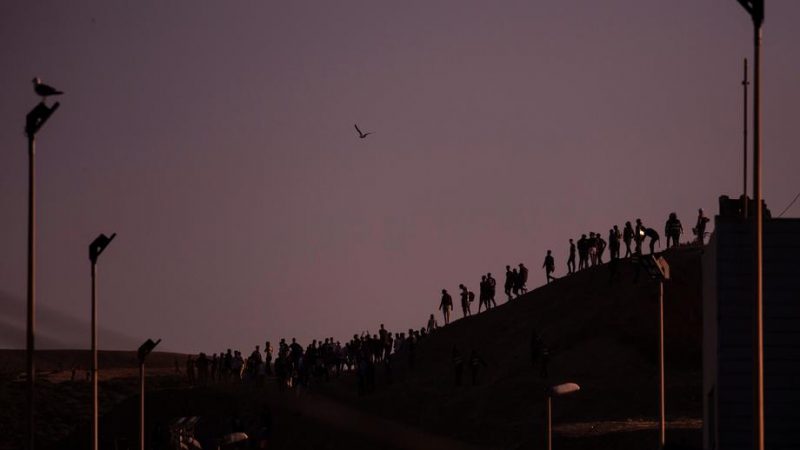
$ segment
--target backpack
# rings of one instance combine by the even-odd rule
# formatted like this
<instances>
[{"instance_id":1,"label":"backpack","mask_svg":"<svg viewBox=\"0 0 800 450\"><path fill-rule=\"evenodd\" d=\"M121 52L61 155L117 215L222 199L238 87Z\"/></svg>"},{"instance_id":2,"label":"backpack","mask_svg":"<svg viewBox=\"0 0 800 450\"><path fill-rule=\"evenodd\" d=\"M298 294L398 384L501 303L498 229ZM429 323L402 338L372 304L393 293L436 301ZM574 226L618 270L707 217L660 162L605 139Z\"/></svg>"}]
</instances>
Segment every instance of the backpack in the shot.
<instances>
[{"instance_id":1,"label":"backpack","mask_svg":"<svg viewBox=\"0 0 800 450\"><path fill-rule=\"evenodd\" d=\"M474 301L475 297L475 296L474 292L470 291L468 293L468 300L471 304Z\"/></svg>"}]
</instances>

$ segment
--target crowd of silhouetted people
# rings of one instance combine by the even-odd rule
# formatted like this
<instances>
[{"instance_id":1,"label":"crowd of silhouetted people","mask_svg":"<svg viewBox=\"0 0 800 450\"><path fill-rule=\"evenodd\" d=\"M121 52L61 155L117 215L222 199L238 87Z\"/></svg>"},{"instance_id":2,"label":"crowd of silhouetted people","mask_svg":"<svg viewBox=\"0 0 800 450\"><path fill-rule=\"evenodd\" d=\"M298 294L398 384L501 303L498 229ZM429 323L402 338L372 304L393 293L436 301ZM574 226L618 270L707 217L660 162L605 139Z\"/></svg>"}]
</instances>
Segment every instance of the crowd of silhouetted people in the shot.
<instances>
[{"instance_id":1,"label":"crowd of silhouetted people","mask_svg":"<svg viewBox=\"0 0 800 450\"><path fill-rule=\"evenodd\" d=\"M618 261L622 258L637 258L643 254L642 248L646 244L651 255L656 254L656 246L661 246L661 236L656 229L645 225L641 219L637 218L634 225L628 220L621 231L618 225L613 225L608 231L606 240L601 232L591 232L582 235L576 242L570 238L567 262L567 274L572 274L578 271L603 264L606 254L610 265L611 281L615 280L618 275ZM528 270L522 262L516 267L506 266L504 292L509 302L527 292ZM491 273L481 276L477 312L486 311L497 306L495 298L496 282ZM664 227L667 249L680 245L680 240L685 231L675 212L669 214ZM475 294L463 284L459 284L460 303L463 317L471 316ZM447 289L443 289L438 309L442 314L444 325L448 325L451 320L451 312L454 308L454 301ZM699 209L696 224L692 231L695 237L693 243L703 245L709 220L704 214L703 210ZM556 263L551 249L547 251L542 265L547 285L555 280ZM429 317L428 328L434 328L438 325L433 314ZM621 254L623 243L625 247L625 254Z\"/></svg>"},{"instance_id":2,"label":"crowd of silhouetted people","mask_svg":"<svg viewBox=\"0 0 800 450\"><path fill-rule=\"evenodd\" d=\"M376 335L365 332L355 335L344 344L331 338L314 340L305 348L293 338L290 343L282 338L275 350L268 340L262 349L258 344L246 358L242 352L229 349L209 356L203 353L188 356L185 367L188 380L192 385L201 386L217 383L239 383L261 386L268 380L274 380L281 391L291 389L300 394L314 384L327 381L346 372L355 374L359 395L374 391L376 371L382 370L387 384L393 383L392 364L397 355L403 355L409 369L415 368L416 346L440 327L434 314L430 314L426 326L398 333L388 332L382 323ZM656 245L660 245L660 235L654 228L648 227L639 219L635 219L635 225L628 220L621 231L615 224L608 231L606 240L600 232L585 233L576 242L570 239L567 266L568 274L603 264L607 249L611 280L616 276L617 261L623 258L635 259L643 254L643 246L647 244L650 254L654 254ZM528 269L522 262L515 267L507 265L503 287L508 302L527 293ZM496 307L496 280L490 272L481 276L477 297L478 303L476 314ZM540 337L534 332L531 343L532 364L540 366L541 376L546 377L549 352ZM670 213L665 225L666 249L680 245L683 226L675 213ZM462 283L458 286L460 303L463 317L472 316L472 305L476 299L475 293ZM473 348L466 363L469 368L473 385L477 383L480 368L488 365ZM450 323L454 302L448 291L443 288L439 306L445 326ZM452 355L456 386L461 385L465 361L458 348L453 346ZM542 266L547 284L555 280L556 262L551 250L547 250ZM700 208L693 232L696 237L694 242L703 245L708 220ZM176 359L176 372L181 370Z\"/></svg>"},{"instance_id":3,"label":"crowd of silhouetted people","mask_svg":"<svg viewBox=\"0 0 800 450\"><path fill-rule=\"evenodd\" d=\"M643 245L647 243L650 255L656 254L656 245L661 246L661 236L655 228L645 226L641 219L637 218L634 225L627 220L621 232L617 224L608 230L607 241L600 232L590 232L581 236L577 243L569 238L569 250L567 262L567 274L605 263L603 257L607 248L609 261L613 263L621 258L637 257L643 254ZM669 214L664 227L667 249L680 245L680 239L684 232L683 227L675 212ZM694 243L703 245L706 233L705 229L709 220L704 214L702 209L699 209L696 224L692 231L695 236ZM544 263L548 283L554 279L551 274L555 271L555 263L549 251ZM621 248L624 243L626 253L621 257ZM576 254L578 258L577 269L575 264ZM612 271L617 266L613 264Z\"/></svg>"},{"instance_id":4,"label":"crowd of silhouetted people","mask_svg":"<svg viewBox=\"0 0 800 450\"><path fill-rule=\"evenodd\" d=\"M435 320L426 327L395 333L390 332L381 324L377 334L366 332L356 334L344 345L332 338L314 340L305 348L293 337L290 343L281 338L276 350L268 340L262 349L258 344L246 358L241 351L228 349L224 352L216 353L209 356L205 353L187 356L185 368L188 381L192 386L205 386L218 383L238 383L262 387L267 380L275 380L280 391L291 389L299 394L314 384L328 381L346 372L355 373L359 395L374 391L376 371L381 370L387 383L392 384L392 362L394 354L403 353L407 359L408 367L413 369L415 362L416 346L438 327ZM176 372L181 370L176 359Z\"/></svg>"}]
</instances>

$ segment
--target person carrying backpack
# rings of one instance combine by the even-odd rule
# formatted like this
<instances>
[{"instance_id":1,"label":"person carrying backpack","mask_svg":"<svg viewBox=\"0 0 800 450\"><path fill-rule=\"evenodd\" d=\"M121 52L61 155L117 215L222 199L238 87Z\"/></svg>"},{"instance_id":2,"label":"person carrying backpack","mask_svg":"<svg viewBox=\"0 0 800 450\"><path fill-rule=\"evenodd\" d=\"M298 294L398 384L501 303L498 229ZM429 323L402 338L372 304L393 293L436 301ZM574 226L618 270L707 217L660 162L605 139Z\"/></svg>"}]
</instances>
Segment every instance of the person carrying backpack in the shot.
<instances>
[{"instance_id":1,"label":"person carrying backpack","mask_svg":"<svg viewBox=\"0 0 800 450\"><path fill-rule=\"evenodd\" d=\"M677 247L679 243L680 236L683 232L683 229L680 220L679 221L675 212L670 213L669 217L665 225L666 247L668 250L671 246L673 247Z\"/></svg>"},{"instance_id":2,"label":"person carrying backpack","mask_svg":"<svg viewBox=\"0 0 800 450\"><path fill-rule=\"evenodd\" d=\"M461 299L462 312L464 317L471 315L469 297L469 293L466 287L462 284L460 284L459 287L461 291L460 295Z\"/></svg>"},{"instance_id":3,"label":"person carrying backpack","mask_svg":"<svg viewBox=\"0 0 800 450\"><path fill-rule=\"evenodd\" d=\"M701 246L704 245L704 241L705 233L706 226L709 221L709 218L705 217L702 207L698 212L698 216L696 225L693 231L697 237L697 241Z\"/></svg>"},{"instance_id":4,"label":"person carrying backpack","mask_svg":"<svg viewBox=\"0 0 800 450\"><path fill-rule=\"evenodd\" d=\"M634 237L634 231L630 221L627 221L624 228L622 237L623 241L626 246L626 251L625 258L632 256L631 247L631 243Z\"/></svg>"}]
</instances>

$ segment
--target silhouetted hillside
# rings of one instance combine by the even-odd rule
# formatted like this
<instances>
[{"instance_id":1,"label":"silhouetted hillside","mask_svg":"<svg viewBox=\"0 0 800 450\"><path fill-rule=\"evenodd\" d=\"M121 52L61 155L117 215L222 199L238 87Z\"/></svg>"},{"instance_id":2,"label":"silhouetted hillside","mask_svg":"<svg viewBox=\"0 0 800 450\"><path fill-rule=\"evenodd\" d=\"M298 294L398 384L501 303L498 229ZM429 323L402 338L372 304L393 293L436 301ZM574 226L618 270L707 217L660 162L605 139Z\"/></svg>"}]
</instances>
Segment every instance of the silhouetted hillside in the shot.
<instances>
[{"instance_id":1,"label":"silhouetted hillside","mask_svg":"<svg viewBox=\"0 0 800 450\"><path fill-rule=\"evenodd\" d=\"M88 427L91 402L91 386L88 376L90 352L86 350L45 350L36 352L37 380L35 393L37 440L37 448L48 449L80 427ZM26 354L25 350L0 350L0 402L4 407L0 409L0 450L22 449L26 424L25 405L25 375ZM138 394L138 363L135 351L100 351L97 358L100 371L99 401L101 415L110 412L122 402ZM148 357L149 388L160 389L185 385L184 377L175 374L174 365L175 357L181 362L185 361L185 355L170 353L155 352ZM76 366L74 380L72 370Z\"/></svg>"},{"instance_id":2,"label":"silhouetted hillside","mask_svg":"<svg viewBox=\"0 0 800 450\"><path fill-rule=\"evenodd\" d=\"M357 407L465 441L504 448L539 448L543 443L544 390L547 385L573 381L581 385L581 392L554 401L554 422L565 435L558 448L583 448L590 443L606 448L637 448L656 442L655 428L646 422L657 419L658 385L658 285L642 271L638 285L633 283L634 269L626 259L620 265L620 280L610 283L608 265L591 268L542 287L486 313L458 320L433 334L417 347L415 370L409 370L406 356L398 354L393 372L394 384L386 385L382 368L378 367L378 386L373 394L358 398L352 380L324 388L328 394ZM668 432L668 438L679 436L699 443L699 419L701 415L701 297L700 248L690 247L664 253L671 266L672 280L665 284L665 313L667 400L667 420L686 419L674 424L684 430ZM462 387L454 387L451 354L454 344L466 359L474 348L489 365L481 371L479 385L471 386L467 366ZM541 378L539 367L531 367L530 340L535 328L551 351L548 380Z\"/></svg>"},{"instance_id":3,"label":"silhouetted hillside","mask_svg":"<svg viewBox=\"0 0 800 450\"><path fill-rule=\"evenodd\" d=\"M70 371L74 365L82 371L88 370L91 355L89 350L37 350L35 360L37 373L45 372ZM137 355L135 351L112 351L100 350L98 354L98 365L102 370L113 369L134 369L138 367ZM15 375L22 373L26 370L26 350L4 350L0 349L0 374ZM177 353L165 352L154 352L147 358L147 366L153 368L174 368L176 358L181 365L185 362L186 355ZM181 366L181 371L185 368Z\"/></svg>"},{"instance_id":4,"label":"silhouetted hillside","mask_svg":"<svg viewBox=\"0 0 800 450\"><path fill-rule=\"evenodd\" d=\"M273 378L263 388L250 385L220 384L205 388L191 388L173 375L175 354L152 354L148 420L153 427L181 416L201 415L207 433L217 433L234 416L251 423L268 407L273 425L272 448L415 448L544 448L544 394L546 386L571 381L582 386L578 393L554 400L555 442L558 449L648 449L656 446L657 392L658 285L642 271L638 285L633 283L634 270L626 259L620 263L619 278L611 284L608 265L592 268L558 280L484 313L456 321L432 334L416 347L415 367L410 369L405 351L393 356L392 384L379 364L375 392L364 396L357 395L355 375L351 373L329 383L313 381L308 391L279 393ZM666 283L665 292L668 441L700 445L701 354L700 249L687 247L664 253L671 266L672 280ZM37 389L40 434L47 435L42 444L52 444L66 436L59 445L83 447L88 434L89 385L85 380L65 381L66 369L58 376L50 373ZM135 442L135 355L131 352L101 352L101 396L101 439L108 443L120 438ZM467 364L462 387L453 386L452 346L456 345L466 360L474 348L486 362L477 385L472 387ZM549 376L544 380L539 367L530 365L530 342L534 328L550 350ZM42 352L38 359L41 370L54 370L86 357L86 352ZM23 403L22 382L6 380L2 394L4 403L20 407ZM17 373L24 367L24 352L2 352L5 368ZM19 432L23 429L22 417L9 410L0 420ZM0 448L13 448L22 436L18 433L9 441Z\"/></svg>"}]
</instances>

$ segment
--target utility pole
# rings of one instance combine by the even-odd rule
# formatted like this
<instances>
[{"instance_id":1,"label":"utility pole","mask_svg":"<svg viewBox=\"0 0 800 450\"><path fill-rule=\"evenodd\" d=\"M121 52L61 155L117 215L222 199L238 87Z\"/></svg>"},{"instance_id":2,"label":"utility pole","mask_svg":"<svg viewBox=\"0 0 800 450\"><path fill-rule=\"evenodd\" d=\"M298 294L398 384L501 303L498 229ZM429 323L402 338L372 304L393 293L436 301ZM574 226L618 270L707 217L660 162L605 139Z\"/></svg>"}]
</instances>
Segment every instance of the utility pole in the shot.
<instances>
[{"instance_id":1,"label":"utility pole","mask_svg":"<svg viewBox=\"0 0 800 450\"><path fill-rule=\"evenodd\" d=\"M668 262L662 257L656 257L652 254L647 257L641 257L639 262L647 271L650 278L659 282L659 296L658 300L659 316L659 357L658 355L659 364L659 449L663 449L666 441L665 437L666 433L665 404L665 370L664 347L664 282L670 279L670 268Z\"/></svg>"},{"instance_id":2,"label":"utility pole","mask_svg":"<svg viewBox=\"0 0 800 450\"><path fill-rule=\"evenodd\" d=\"M764 17L764 0L737 0L740 4L751 16L753 23L754 53L753 128L753 187L756 210L755 215L755 286L753 350L753 419L754 449L759 450L764 450L764 382L763 359L763 215L761 181L761 142L760 77L762 29Z\"/></svg>"},{"instance_id":3,"label":"utility pole","mask_svg":"<svg viewBox=\"0 0 800 450\"><path fill-rule=\"evenodd\" d=\"M27 330L26 334L27 384L28 426L29 443L27 447L31 450L35 449L35 407L34 403L35 383L35 362L34 358L35 348L35 250L36 233L35 212L35 135L31 132L28 137L29 172L28 177L28 225L27 256Z\"/></svg>"},{"instance_id":4,"label":"utility pole","mask_svg":"<svg viewBox=\"0 0 800 450\"><path fill-rule=\"evenodd\" d=\"M29 169L28 174L28 228L27 251L27 314L26 337L26 370L27 374L26 387L27 421L27 448L31 450L35 449L35 407L34 403L35 381L36 376L34 355L35 351L35 252L36 234L35 211L35 135L58 108L61 105L57 102L50 108L42 101L33 108L26 116L26 123L25 130L28 142Z\"/></svg>"},{"instance_id":5,"label":"utility pole","mask_svg":"<svg viewBox=\"0 0 800 450\"><path fill-rule=\"evenodd\" d=\"M578 384L571 382L553 386L546 389L546 446L547 450L552 450L552 398L555 397L571 394L580 390L580 386Z\"/></svg>"},{"instance_id":6,"label":"utility pole","mask_svg":"<svg viewBox=\"0 0 800 450\"><path fill-rule=\"evenodd\" d=\"M753 118L754 122L753 139L753 182L755 206L756 232L756 253L755 257L756 273L754 353L754 449L759 450L764 450L765 446L764 433L764 403L763 326L763 220L761 166L762 153L761 142L760 80L762 28L764 9L764 0L753 0L754 9L756 13L754 17L754 83Z\"/></svg>"},{"instance_id":7,"label":"utility pole","mask_svg":"<svg viewBox=\"0 0 800 450\"><path fill-rule=\"evenodd\" d=\"M99 399L98 401L98 363L97 340L97 327L96 320L97 316L96 305L96 272L97 260L99 256L116 235L115 233L108 237L104 234L100 234L89 246L89 255L91 263L91 363L92 385L91 450L98 450L99 446L98 433Z\"/></svg>"},{"instance_id":8,"label":"utility pole","mask_svg":"<svg viewBox=\"0 0 800 450\"><path fill-rule=\"evenodd\" d=\"M161 341L161 338L156 341L149 339L139 347L137 354L139 362L140 395L139 436L139 450L145 450L145 359Z\"/></svg>"},{"instance_id":9,"label":"utility pole","mask_svg":"<svg viewBox=\"0 0 800 450\"><path fill-rule=\"evenodd\" d=\"M748 86L749 84L747 76L748 74L748 62L747 58L744 58L744 74L742 83L743 87L743 199L742 213L745 220L748 216L747 185L747 171L748 167L747 162L747 130L748 126L747 121L748 118L747 111Z\"/></svg>"},{"instance_id":10,"label":"utility pole","mask_svg":"<svg viewBox=\"0 0 800 450\"><path fill-rule=\"evenodd\" d=\"M546 432L547 438L547 450L552 450L552 396L548 395L546 398L546 426L547 434Z\"/></svg>"},{"instance_id":11,"label":"utility pole","mask_svg":"<svg viewBox=\"0 0 800 450\"><path fill-rule=\"evenodd\" d=\"M665 372L664 349L664 277L659 278L659 448L663 449L665 445L666 426L665 415Z\"/></svg>"}]
</instances>

